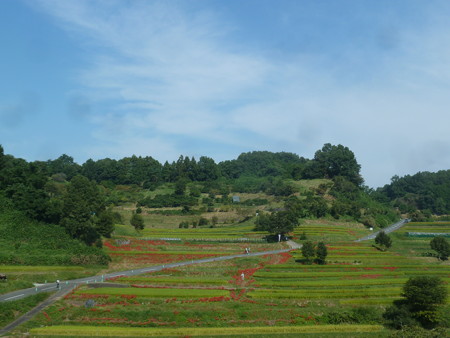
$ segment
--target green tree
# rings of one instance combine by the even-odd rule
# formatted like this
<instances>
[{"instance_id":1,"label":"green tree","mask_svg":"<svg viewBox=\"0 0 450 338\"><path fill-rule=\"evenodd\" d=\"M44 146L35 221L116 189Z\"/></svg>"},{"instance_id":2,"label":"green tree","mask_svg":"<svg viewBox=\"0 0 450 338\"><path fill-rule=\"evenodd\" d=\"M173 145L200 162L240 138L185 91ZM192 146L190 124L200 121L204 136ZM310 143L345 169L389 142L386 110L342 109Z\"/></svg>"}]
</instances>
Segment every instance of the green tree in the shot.
<instances>
[{"instance_id":1,"label":"green tree","mask_svg":"<svg viewBox=\"0 0 450 338\"><path fill-rule=\"evenodd\" d=\"M187 183L186 179L182 179L182 178L178 180L175 185L175 195L177 195L181 196L185 194L186 187Z\"/></svg>"},{"instance_id":2,"label":"green tree","mask_svg":"<svg viewBox=\"0 0 450 338\"><path fill-rule=\"evenodd\" d=\"M380 231L375 238L375 243L379 245L381 248L383 252L392 246L392 241L390 237L383 231Z\"/></svg>"},{"instance_id":3,"label":"green tree","mask_svg":"<svg viewBox=\"0 0 450 338\"><path fill-rule=\"evenodd\" d=\"M294 212L288 211L280 211L269 215L263 214L257 217L255 230L260 231L266 231L273 235L277 235L280 234L284 235L290 232L292 232L295 227L299 225L299 221L297 216Z\"/></svg>"},{"instance_id":4,"label":"green tree","mask_svg":"<svg viewBox=\"0 0 450 338\"><path fill-rule=\"evenodd\" d=\"M317 177L332 178L338 176L342 176L357 185L362 185L363 180L360 174L360 170L361 166L357 163L354 153L347 147L340 145L335 146L328 143L321 148L323 149L316 151L313 161L307 166L306 173L307 176L313 176L310 178L319 178Z\"/></svg>"},{"instance_id":5,"label":"green tree","mask_svg":"<svg viewBox=\"0 0 450 338\"><path fill-rule=\"evenodd\" d=\"M137 231L143 230L145 227L145 223L143 218L140 214L134 213L133 213L130 223Z\"/></svg>"},{"instance_id":6,"label":"green tree","mask_svg":"<svg viewBox=\"0 0 450 338\"><path fill-rule=\"evenodd\" d=\"M317 244L316 253L317 259L320 264L325 264L326 262L326 258L328 254L327 248L324 242L320 242Z\"/></svg>"},{"instance_id":7,"label":"green tree","mask_svg":"<svg viewBox=\"0 0 450 338\"><path fill-rule=\"evenodd\" d=\"M447 289L443 281L439 277L423 276L409 278L404 287L402 296L406 298L407 303L414 312L426 310L434 310L438 305L445 304L448 293Z\"/></svg>"},{"instance_id":8,"label":"green tree","mask_svg":"<svg viewBox=\"0 0 450 338\"><path fill-rule=\"evenodd\" d=\"M438 237L434 237L430 242L430 245L431 249L436 251L438 259L443 260L447 260L450 254L450 245L446 238L442 236L436 236Z\"/></svg>"},{"instance_id":9,"label":"green tree","mask_svg":"<svg viewBox=\"0 0 450 338\"><path fill-rule=\"evenodd\" d=\"M302 254L303 256L307 262L311 262L311 260L315 255L315 249L314 245L312 241L306 241L303 245L301 249Z\"/></svg>"},{"instance_id":10,"label":"green tree","mask_svg":"<svg viewBox=\"0 0 450 338\"><path fill-rule=\"evenodd\" d=\"M75 164L73 157L63 154L58 159L52 160L47 161L47 165L49 169L51 174L53 174L64 173L67 177L69 179L73 178L76 174L80 172L81 168L76 162Z\"/></svg>"},{"instance_id":11,"label":"green tree","mask_svg":"<svg viewBox=\"0 0 450 338\"><path fill-rule=\"evenodd\" d=\"M62 216L61 224L72 237L79 239L90 245L96 242L100 237L100 233L96 230L95 217L99 215L104 209L104 200L95 182L88 180L85 176L78 175L73 177L68 186L67 191L63 199Z\"/></svg>"},{"instance_id":12,"label":"green tree","mask_svg":"<svg viewBox=\"0 0 450 338\"><path fill-rule=\"evenodd\" d=\"M101 212L95 220L95 228L99 234L105 237L110 238L112 233L114 230L114 221L115 217L112 211L108 210L106 210Z\"/></svg>"},{"instance_id":13,"label":"green tree","mask_svg":"<svg viewBox=\"0 0 450 338\"><path fill-rule=\"evenodd\" d=\"M439 325L441 320L439 312L439 307L446 303L448 292L447 288L443 281L438 277L426 276L411 277L404 285L402 295L403 299L395 301L393 305L387 309L383 316L387 321L387 325L394 328L399 329L403 326L411 326L418 322L423 327L428 329L433 328Z\"/></svg>"}]
</instances>

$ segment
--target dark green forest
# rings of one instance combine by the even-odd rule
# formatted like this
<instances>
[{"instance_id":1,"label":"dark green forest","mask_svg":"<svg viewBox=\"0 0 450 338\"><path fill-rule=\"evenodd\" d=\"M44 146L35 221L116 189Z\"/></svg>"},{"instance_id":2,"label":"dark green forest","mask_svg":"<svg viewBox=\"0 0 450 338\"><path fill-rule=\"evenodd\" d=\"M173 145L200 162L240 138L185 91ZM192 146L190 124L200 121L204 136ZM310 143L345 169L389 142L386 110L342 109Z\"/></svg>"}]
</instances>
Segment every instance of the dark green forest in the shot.
<instances>
[{"instance_id":1,"label":"dark green forest","mask_svg":"<svg viewBox=\"0 0 450 338\"><path fill-rule=\"evenodd\" d=\"M353 152L345 146L326 144L310 160L292 153L282 152L255 151L241 154L237 159L217 163L211 158L202 156L197 161L194 157L180 156L177 161L161 163L151 157L132 156L117 160L108 158L97 160L90 159L81 165L65 154L54 160L29 162L5 153L0 145L0 196L4 205L8 205L8 213L17 212L27 218L32 228L39 227L43 230L51 224L56 233L63 231L65 235L91 246L102 247L102 237L110 237L115 225L121 222L120 216L113 211L113 207L129 202L139 207L159 208L178 207L187 212L194 212L196 208L211 208L212 202L231 203L231 193L265 193L283 202L284 207L259 217L255 220L256 228L270 233L289 232L304 218L320 218L324 217L355 220L371 227L384 227L400 218L400 213L415 215L448 214L450 209L450 170L433 173L419 173L413 176L395 177L390 184L376 190L367 188L360 173L360 167ZM324 183L317 188L301 191L297 189L294 181L324 179ZM169 192L150 197L146 192L168 184L174 189ZM264 198L253 202L264 205Z\"/></svg>"},{"instance_id":2,"label":"dark green forest","mask_svg":"<svg viewBox=\"0 0 450 338\"><path fill-rule=\"evenodd\" d=\"M381 198L391 202L393 206L397 207L403 213L413 213L419 210L424 214L448 215L450 212L450 170L442 170L435 173L427 172L420 172L413 175L407 175L403 177L395 176L391 179L391 183L377 190Z\"/></svg>"}]
</instances>

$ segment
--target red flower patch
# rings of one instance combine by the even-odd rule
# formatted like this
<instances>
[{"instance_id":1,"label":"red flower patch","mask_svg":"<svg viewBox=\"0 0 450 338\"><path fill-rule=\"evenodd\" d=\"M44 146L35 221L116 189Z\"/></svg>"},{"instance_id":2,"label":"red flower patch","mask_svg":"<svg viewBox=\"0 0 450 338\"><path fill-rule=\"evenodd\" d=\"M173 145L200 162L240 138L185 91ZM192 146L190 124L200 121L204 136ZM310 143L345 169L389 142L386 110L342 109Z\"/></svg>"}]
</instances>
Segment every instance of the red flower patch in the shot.
<instances>
[{"instance_id":1,"label":"red flower patch","mask_svg":"<svg viewBox=\"0 0 450 338\"><path fill-rule=\"evenodd\" d=\"M383 269L390 270L390 271L394 271L400 267L395 267L389 266L391 267L383 267Z\"/></svg>"},{"instance_id":2,"label":"red flower patch","mask_svg":"<svg viewBox=\"0 0 450 338\"><path fill-rule=\"evenodd\" d=\"M360 277L364 278L368 278L373 279L378 278L384 276L381 274L367 274L365 275L361 275Z\"/></svg>"}]
</instances>

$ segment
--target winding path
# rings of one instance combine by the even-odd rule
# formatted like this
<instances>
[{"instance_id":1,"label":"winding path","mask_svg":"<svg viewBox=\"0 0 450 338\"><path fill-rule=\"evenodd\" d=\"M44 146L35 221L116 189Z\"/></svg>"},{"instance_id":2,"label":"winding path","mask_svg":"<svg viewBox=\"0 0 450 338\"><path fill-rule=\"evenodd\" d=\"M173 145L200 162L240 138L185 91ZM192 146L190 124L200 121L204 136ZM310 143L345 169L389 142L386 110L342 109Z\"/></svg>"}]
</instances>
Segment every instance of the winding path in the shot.
<instances>
[{"instance_id":1,"label":"winding path","mask_svg":"<svg viewBox=\"0 0 450 338\"><path fill-rule=\"evenodd\" d=\"M364 241L373 239L382 231L384 231L386 233L390 233L398 229L407 223L411 221L410 219L403 219L398 222L391 225L390 226L369 235L356 240L354 241L357 242Z\"/></svg>"}]
</instances>

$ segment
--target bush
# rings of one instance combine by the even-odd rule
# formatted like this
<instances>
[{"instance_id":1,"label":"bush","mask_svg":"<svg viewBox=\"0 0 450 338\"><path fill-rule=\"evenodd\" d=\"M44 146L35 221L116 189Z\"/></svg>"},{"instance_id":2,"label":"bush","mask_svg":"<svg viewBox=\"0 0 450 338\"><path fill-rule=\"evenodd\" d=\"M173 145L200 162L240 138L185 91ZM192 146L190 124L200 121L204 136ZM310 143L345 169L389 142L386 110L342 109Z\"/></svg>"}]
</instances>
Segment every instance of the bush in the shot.
<instances>
[{"instance_id":1,"label":"bush","mask_svg":"<svg viewBox=\"0 0 450 338\"><path fill-rule=\"evenodd\" d=\"M324 314L321 319L324 323L331 324L376 324L380 321L381 315L375 308L371 307L357 307L348 311L334 311Z\"/></svg>"},{"instance_id":2,"label":"bush","mask_svg":"<svg viewBox=\"0 0 450 338\"><path fill-rule=\"evenodd\" d=\"M197 198L190 196L171 194L165 195L156 195L153 199L149 197L144 199L139 202L140 205L149 207L150 208L177 207L184 206L193 206L198 204Z\"/></svg>"},{"instance_id":3,"label":"bush","mask_svg":"<svg viewBox=\"0 0 450 338\"><path fill-rule=\"evenodd\" d=\"M201 226L207 225L209 224L209 220L203 217L201 217L198 222L198 225Z\"/></svg>"}]
</instances>

